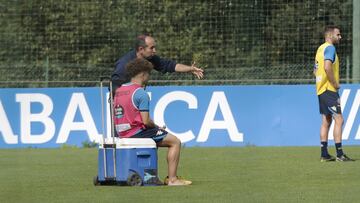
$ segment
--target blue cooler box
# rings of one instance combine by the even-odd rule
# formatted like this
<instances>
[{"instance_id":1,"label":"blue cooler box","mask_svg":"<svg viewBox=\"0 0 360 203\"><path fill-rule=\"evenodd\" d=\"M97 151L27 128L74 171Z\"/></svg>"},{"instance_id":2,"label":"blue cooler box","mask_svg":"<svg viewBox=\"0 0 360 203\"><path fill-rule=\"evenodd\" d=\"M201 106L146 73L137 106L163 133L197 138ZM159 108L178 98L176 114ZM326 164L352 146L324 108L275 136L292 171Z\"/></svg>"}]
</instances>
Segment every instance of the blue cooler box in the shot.
<instances>
[{"instance_id":1,"label":"blue cooler box","mask_svg":"<svg viewBox=\"0 0 360 203\"><path fill-rule=\"evenodd\" d=\"M125 182L129 185L154 185L158 182L157 149L156 143L152 139L146 138L123 138L116 140L116 156L117 160L116 165L116 181Z\"/></svg>"},{"instance_id":2,"label":"blue cooler box","mask_svg":"<svg viewBox=\"0 0 360 203\"><path fill-rule=\"evenodd\" d=\"M134 186L138 186L142 185L146 186L151 185L157 185L158 181L157 164L157 148L156 144L152 139L146 138L108 138L99 142L98 161L98 175L94 179L94 185L111 184L117 184Z\"/></svg>"}]
</instances>

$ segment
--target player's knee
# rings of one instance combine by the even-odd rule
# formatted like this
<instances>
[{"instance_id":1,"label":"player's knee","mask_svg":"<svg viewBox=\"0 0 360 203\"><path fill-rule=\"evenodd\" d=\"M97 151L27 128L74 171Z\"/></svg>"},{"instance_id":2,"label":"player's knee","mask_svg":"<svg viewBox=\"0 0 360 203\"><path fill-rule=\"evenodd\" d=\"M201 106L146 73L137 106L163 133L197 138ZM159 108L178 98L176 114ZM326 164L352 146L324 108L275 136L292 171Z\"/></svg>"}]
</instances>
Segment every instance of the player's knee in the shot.
<instances>
[{"instance_id":1,"label":"player's knee","mask_svg":"<svg viewBox=\"0 0 360 203\"><path fill-rule=\"evenodd\" d=\"M175 141L175 145L179 147L181 147L181 142L179 138L175 137L176 138Z\"/></svg>"},{"instance_id":2,"label":"player's knee","mask_svg":"<svg viewBox=\"0 0 360 203\"><path fill-rule=\"evenodd\" d=\"M332 122L324 122L322 123L323 127L328 128L330 127L331 123Z\"/></svg>"},{"instance_id":3,"label":"player's knee","mask_svg":"<svg viewBox=\"0 0 360 203\"><path fill-rule=\"evenodd\" d=\"M173 135L172 136L172 142L171 142L173 146L180 147L181 147L181 143L180 139Z\"/></svg>"},{"instance_id":4,"label":"player's knee","mask_svg":"<svg viewBox=\"0 0 360 203\"><path fill-rule=\"evenodd\" d=\"M332 119L323 119L322 126L323 124L323 127L329 128L332 122Z\"/></svg>"},{"instance_id":5,"label":"player's knee","mask_svg":"<svg viewBox=\"0 0 360 203\"><path fill-rule=\"evenodd\" d=\"M336 119L335 120L335 121L337 125L341 125L342 126L344 122L343 116L341 115L337 115Z\"/></svg>"}]
</instances>

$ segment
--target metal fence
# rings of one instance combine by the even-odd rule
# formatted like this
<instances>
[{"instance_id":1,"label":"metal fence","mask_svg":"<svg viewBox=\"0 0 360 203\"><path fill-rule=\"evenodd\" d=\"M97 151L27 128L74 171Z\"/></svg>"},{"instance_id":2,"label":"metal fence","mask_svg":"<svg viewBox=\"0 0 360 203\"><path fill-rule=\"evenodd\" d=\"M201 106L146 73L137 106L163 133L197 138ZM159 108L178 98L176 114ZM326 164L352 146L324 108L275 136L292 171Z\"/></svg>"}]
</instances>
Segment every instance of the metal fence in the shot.
<instances>
[{"instance_id":1,"label":"metal fence","mask_svg":"<svg viewBox=\"0 0 360 203\"><path fill-rule=\"evenodd\" d=\"M313 83L312 69L316 48L323 42L322 31L325 25L335 24L341 27L343 41L337 48L341 63L341 75L343 82L352 82L352 1L336 0L322 1L260 0L179 1L159 0L95 0L91 1L53 0L29 0L25 1L11 0L0 0L0 87L44 87L67 86L95 86L100 76L111 76L116 59L131 49L135 36L144 32L150 32L157 40L159 56L172 59L180 63L191 64L195 60L205 71L205 79L200 81L188 74L167 74L153 73L151 84L156 85L182 84L201 85L252 84L288 84Z\"/></svg>"}]
</instances>

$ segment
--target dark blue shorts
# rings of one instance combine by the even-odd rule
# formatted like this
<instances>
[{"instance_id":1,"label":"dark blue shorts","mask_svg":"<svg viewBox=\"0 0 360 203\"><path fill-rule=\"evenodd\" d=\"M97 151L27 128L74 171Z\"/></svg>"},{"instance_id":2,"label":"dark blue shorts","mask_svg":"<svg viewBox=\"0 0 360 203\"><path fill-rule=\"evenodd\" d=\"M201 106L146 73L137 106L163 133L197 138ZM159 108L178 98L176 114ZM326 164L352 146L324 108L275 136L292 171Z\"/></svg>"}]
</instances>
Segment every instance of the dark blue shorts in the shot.
<instances>
[{"instance_id":1,"label":"dark blue shorts","mask_svg":"<svg viewBox=\"0 0 360 203\"><path fill-rule=\"evenodd\" d=\"M336 92L334 92L327 90L325 92L319 95L318 96L319 102L319 106L320 114L329 115L337 114L341 114L341 110L340 99L339 94Z\"/></svg>"},{"instance_id":2,"label":"dark blue shorts","mask_svg":"<svg viewBox=\"0 0 360 203\"><path fill-rule=\"evenodd\" d=\"M157 142L161 142L166 136L169 133L165 130L160 129L157 127L153 128L149 128L145 129L142 131L130 137L131 138L152 138L157 144Z\"/></svg>"}]
</instances>

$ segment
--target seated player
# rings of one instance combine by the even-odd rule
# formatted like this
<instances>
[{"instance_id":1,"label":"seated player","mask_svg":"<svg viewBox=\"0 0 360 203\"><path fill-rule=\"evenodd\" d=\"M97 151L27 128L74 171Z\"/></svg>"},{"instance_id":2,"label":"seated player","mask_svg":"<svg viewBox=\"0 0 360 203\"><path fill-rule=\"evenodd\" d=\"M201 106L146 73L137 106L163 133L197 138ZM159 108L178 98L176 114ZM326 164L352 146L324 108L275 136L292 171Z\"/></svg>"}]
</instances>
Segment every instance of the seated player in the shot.
<instances>
[{"instance_id":1,"label":"seated player","mask_svg":"<svg viewBox=\"0 0 360 203\"><path fill-rule=\"evenodd\" d=\"M131 78L129 83L126 83L116 90L114 100L114 121L117 134L122 138L152 138L156 143L158 147L168 147L167 159L168 165L168 176L163 183L170 186L185 185L189 185L193 182L178 177L177 174L181 145L180 140L175 136L169 133L163 128L156 125L150 117L149 112L149 103L150 99L144 88L149 79L150 73L153 68L153 65L145 59L133 59L126 67L126 72L128 77Z\"/></svg>"}]
</instances>

